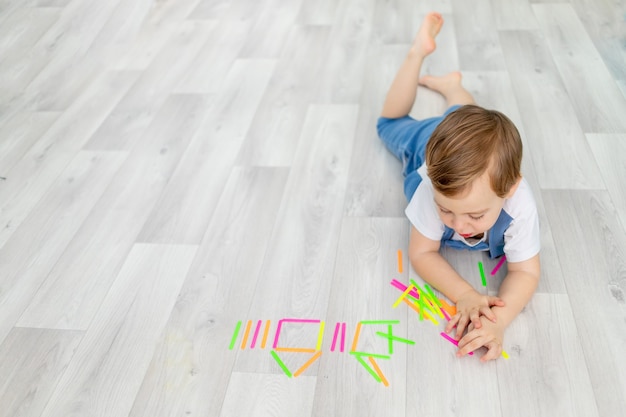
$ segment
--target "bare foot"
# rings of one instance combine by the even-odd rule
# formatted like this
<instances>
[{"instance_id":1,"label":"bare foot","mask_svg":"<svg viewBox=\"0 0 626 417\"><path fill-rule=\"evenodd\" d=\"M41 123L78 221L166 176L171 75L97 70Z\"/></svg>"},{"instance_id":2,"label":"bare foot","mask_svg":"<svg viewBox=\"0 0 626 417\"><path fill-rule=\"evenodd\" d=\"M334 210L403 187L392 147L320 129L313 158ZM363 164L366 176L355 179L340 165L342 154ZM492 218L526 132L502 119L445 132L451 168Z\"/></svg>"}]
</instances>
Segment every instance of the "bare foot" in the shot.
<instances>
[{"instance_id":1,"label":"bare foot","mask_svg":"<svg viewBox=\"0 0 626 417\"><path fill-rule=\"evenodd\" d=\"M443 76L424 76L419 79L419 84L438 92L446 98L448 105L461 104L475 104L474 100L470 93L461 84L462 76L460 72L452 72Z\"/></svg>"},{"instance_id":2,"label":"bare foot","mask_svg":"<svg viewBox=\"0 0 626 417\"><path fill-rule=\"evenodd\" d=\"M418 32L414 40L412 49L422 57L425 57L434 51L436 47L435 38L439 32L443 24L443 17L438 13L432 12L426 15Z\"/></svg>"}]
</instances>

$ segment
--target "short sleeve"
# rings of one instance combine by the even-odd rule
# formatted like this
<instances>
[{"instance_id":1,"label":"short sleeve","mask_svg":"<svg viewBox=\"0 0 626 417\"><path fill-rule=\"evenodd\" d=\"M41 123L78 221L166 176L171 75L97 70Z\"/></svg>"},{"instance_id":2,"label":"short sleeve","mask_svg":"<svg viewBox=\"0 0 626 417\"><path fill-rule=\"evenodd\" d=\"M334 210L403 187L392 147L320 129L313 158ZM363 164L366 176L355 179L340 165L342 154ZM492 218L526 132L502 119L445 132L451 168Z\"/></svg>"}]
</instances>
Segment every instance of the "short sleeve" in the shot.
<instances>
[{"instance_id":1,"label":"short sleeve","mask_svg":"<svg viewBox=\"0 0 626 417\"><path fill-rule=\"evenodd\" d=\"M509 262L520 262L528 260L539 253L541 245L541 239L539 217L535 201L529 186L524 179L515 194L506 204L505 210L514 218L504 234L504 238L505 242L504 251Z\"/></svg>"},{"instance_id":2,"label":"short sleeve","mask_svg":"<svg viewBox=\"0 0 626 417\"><path fill-rule=\"evenodd\" d=\"M425 170L421 169L417 171L422 175L423 180L419 185L412 197L405 211L406 216L414 227L424 236L434 241L440 241L443 236L445 228L443 223L438 215L436 206L434 202L434 196L431 183L426 175Z\"/></svg>"}]
</instances>

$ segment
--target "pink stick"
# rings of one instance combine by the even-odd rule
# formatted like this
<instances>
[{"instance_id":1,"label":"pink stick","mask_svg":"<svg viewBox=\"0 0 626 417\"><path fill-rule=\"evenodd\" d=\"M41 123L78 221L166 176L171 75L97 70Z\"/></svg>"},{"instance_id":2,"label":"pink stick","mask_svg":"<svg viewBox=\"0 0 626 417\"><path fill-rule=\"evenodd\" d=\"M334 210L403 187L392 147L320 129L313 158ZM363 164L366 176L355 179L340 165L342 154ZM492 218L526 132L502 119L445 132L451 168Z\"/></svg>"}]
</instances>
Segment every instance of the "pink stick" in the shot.
<instances>
[{"instance_id":1,"label":"pink stick","mask_svg":"<svg viewBox=\"0 0 626 417\"><path fill-rule=\"evenodd\" d=\"M408 288L407 286L400 282L394 279L394 280L391 281L391 285L399 289L403 292ZM417 299L421 298L420 297L419 294L414 290L413 290L408 294Z\"/></svg>"},{"instance_id":2,"label":"pink stick","mask_svg":"<svg viewBox=\"0 0 626 417\"><path fill-rule=\"evenodd\" d=\"M451 319L448 313L441 307L439 307L440 310L448 322Z\"/></svg>"},{"instance_id":3,"label":"pink stick","mask_svg":"<svg viewBox=\"0 0 626 417\"><path fill-rule=\"evenodd\" d=\"M273 349L276 349L277 347L279 336L282 326L282 324L283 320L279 320L276 331L273 345Z\"/></svg>"},{"instance_id":4,"label":"pink stick","mask_svg":"<svg viewBox=\"0 0 626 417\"><path fill-rule=\"evenodd\" d=\"M342 335L340 348L340 352L344 352L345 341L346 331L346 322L342 323Z\"/></svg>"},{"instance_id":5,"label":"pink stick","mask_svg":"<svg viewBox=\"0 0 626 417\"><path fill-rule=\"evenodd\" d=\"M335 350L337 340L338 332L339 334L340 323L338 322L335 327L334 333L331 346L331 352L334 352Z\"/></svg>"},{"instance_id":6,"label":"pink stick","mask_svg":"<svg viewBox=\"0 0 626 417\"><path fill-rule=\"evenodd\" d=\"M454 339L448 335L444 332L439 333L446 339L452 343L456 346L458 347L458 341ZM473 352L469 352L469 355L473 355Z\"/></svg>"},{"instance_id":7,"label":"pink stick","mask_svg":"<svg viewBox=\"0 0 626 417\"><path fill-rule=\"evenodd\" d=\"M251 348L254 348L256 343L259 332L261 325L262 321L260 320L258 320L257 324L253 337L251 345Z\"/></svg>"},{"instance_id":8,"label":"pink stick","mask_svg":"<svg viewBox=\"0 0 626 417\"><path fill-rule=\"evenodd\" d=\"M498 263L491 272L492 277L494 275L495 275L500 268L506 260L506 256L504 254Z\"/></svg>"}]
</instances>

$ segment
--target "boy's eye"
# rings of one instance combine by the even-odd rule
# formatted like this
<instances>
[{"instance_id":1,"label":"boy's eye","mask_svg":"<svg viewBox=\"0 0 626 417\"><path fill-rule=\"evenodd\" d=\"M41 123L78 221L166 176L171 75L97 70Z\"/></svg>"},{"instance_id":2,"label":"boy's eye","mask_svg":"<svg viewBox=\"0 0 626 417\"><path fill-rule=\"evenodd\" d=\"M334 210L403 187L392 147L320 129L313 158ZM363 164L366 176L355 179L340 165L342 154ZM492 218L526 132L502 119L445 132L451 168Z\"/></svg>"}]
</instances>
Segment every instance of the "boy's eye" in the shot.
<instances>
[{"instance_id":1,"label":"boy's eye","mask_svg":"<svg viewBox=\"0 0 626 417\"><path fill-rule=\"evenodd\" d=\"M472 216L470 214L470 218L474 220L479 220L483 218L484 216L485 215L476 216L478 217Z\"/></svg>"}]
</instances>

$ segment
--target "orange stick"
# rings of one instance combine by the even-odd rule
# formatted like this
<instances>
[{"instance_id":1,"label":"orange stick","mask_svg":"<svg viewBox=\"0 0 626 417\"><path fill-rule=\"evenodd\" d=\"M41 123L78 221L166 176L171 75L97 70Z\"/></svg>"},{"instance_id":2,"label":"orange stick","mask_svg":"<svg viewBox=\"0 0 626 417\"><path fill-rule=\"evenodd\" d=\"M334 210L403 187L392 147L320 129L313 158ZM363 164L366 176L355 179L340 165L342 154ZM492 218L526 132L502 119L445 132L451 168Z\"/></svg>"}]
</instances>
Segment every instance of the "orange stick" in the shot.
<instances>
[{"instance_id":1,"label":"orange stick","mask_svg":"<svg viewBox=\"0 0 626 417\"><path fill-rule=\"evenodd\" d=\"M379 367L375 361L374 358L370 356L369 358L368 358L374 369L379 376L384 385L387 387L389 386L389 382L387 380Z\"/></svg>"},{"instance_id":2,"label":"orange stick","mask_svg":"<svg viewBox=\"0 0 626 417\"><path fill-rule=\"evenodd\" d=\"M245 331L243 339L241 345L241 350L244 350L247 342L247 338L248 338L252 322L251 320L248 320Z\"/></svg>"},{"instance_id":3,"label":"orange stick","mask_svg":"<svg viewBox=\"0 0 626 417\"><path fill-rule=\"evenodd\" d=\"M289 352L308 353L312 353L316 351L315 349L305 348L299 348L281 347L277 347L273 349L276 351Z\"/></svg>"},{"instance_id":4,"label":"orange stick","mask_svg":"<svg viewBox=\"0 0 626 417\"><path fill-rule=\"evenodd\" d=\"M354 337L352 346L351 351L356 351L357 343L358 343L358 339L360 335L361 327L362 324L359 322L357 325L355 332L355 336Z\"/></svg>"},{"instance_id":5,"label":"orange stick","mask_svg":"<svg viewBox=\"0 0 626 417\"><path fill-rule=\"evenodd\" d=\"M270 321L269 319L266 323L262 340L261 348L264 349L266 345L268 335L270 326Z\"/></svg>"},{"instance_id":6,"label":"orange stick","mask_svg":"<svg viewBox=\"0 0 626 417\"><path fill-rule=\"evenodd\" d=\"M441 299L438 300L442 303L442 304L443 309L451 316L457 315L456 314L456 307L454 306L450 306L445 300Z\"/></svg>"},{"instance_id":7,"label":"orange stick","mask_svg":"<svg viewBox=\"0 0 626 417\"><path fill-rule=\"evenodd\" d=\"M320 349L316 354L312 357L293 374L294 377L296 377L306 370L311 364L321 356L322 352Z\"/></svg>"},{"instance_id":8,"label":"orange stick","mask_svg":"<svg viewBox=\"0 0 626 417\"><path fill-rule=\"evenodd\" d=\"M403 273L403 267L402 262L403 258L402 254L402 250L398 250L397 254L398 260L398 273L401 274Z\"/></svg>"}]
</instances>

